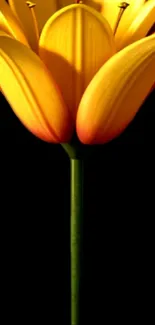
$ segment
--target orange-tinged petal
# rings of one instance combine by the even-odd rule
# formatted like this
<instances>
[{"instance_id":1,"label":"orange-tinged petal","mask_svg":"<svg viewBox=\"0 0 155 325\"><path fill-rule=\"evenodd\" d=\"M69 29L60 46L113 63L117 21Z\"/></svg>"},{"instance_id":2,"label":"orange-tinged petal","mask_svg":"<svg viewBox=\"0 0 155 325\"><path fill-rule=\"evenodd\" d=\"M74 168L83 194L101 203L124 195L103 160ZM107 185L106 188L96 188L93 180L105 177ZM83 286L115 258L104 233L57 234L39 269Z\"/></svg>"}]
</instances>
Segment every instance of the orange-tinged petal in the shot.
<instances>
[{"instance_id":1,"label":"orange-tinged petal","mask_svg":"<svg viewBox=\"0 0 155 325\"><path fill-rule=\"evenodd\" d=\"M124 11L120 21L118 27L115 37L116 43L117 41L118 45L124 35L126 31L132 23L133 21L136 17L140 10L143 6L145 2L145 0L130 0L126 2L130 5Z\"/></svg>"},{"instance_id":2,"label":"orange-tinged petal","mask_svg":"<svg viewBox=\"0 0 155 325\"><path fill-rule=\"evenodd\" d=\"M110 27L105 19L95 10L87 6L81 4L68 6L60 10L51 17L43 29L40 39L40 47L39 54L42 59L50 70L61 90L66 103L75 119L77 108L83 93L92 78L105 61L114 54L115 50L114 38Z\"/></svg>"},{"instance_id":3,"label":"orange-tinged petal","mask_svg":"<svg viewBox=\"0 0 155 325\"><path fill-rule=\"evenodd\" d=\"M0 30L0 36L7 36L13 38L10 34L2 30Z\"/></svg>"},{"instance_id":4,"label":"orange-tinged petal","mask_svg":"<svg viewBox=\"0 0 155 325\"><path fill-rule=\"evenodd\" d=\"M8 34L5 32L1 30L0 31L0 36L2 36L13 37L9 34ZM1 87L0 90L1 92Z\"/></svg>"},{"instance_id":5,"label":"orange-tinged petal","mask_svg":"<svg viewBox=\"0 0 155 325\"><path fill-rule=\"evenodd\" d=\"M132 120L148 94L155 81L155 37L154 35L136 42L114 55L98 72L95 76L86 90L82 98L78 109L76 126L79 139L86 144L105 143L111 140L120 134Z\"/></svg>"},{"instance_id":6,"label":"orange-tinged petal","mask_svg":"<svg viewBox=\"0 0 155 325\"><path fill-rule=\"evenodd\" d=\"M0 29L1 29L7 33L8 33L13 37L21 42L26 45L29 46L28 42L24 33L21 26L16 18L13 14L7 3L6 4L5 0L0 0Z\"/></svg>"},{"instance_id":7,"label":"orange-tinged petal","mask_svg":"<svg viewBox=\"0 0 155 325\"><path fill-rule=\"evenodd\" d=\"M126 32L124 32L124 37L122 37L118 42L116 38L116 45L118 50L119 50L132 43L146 36L149 31L155 22L155 0L150 0L146 2L139 11L136 17L133 21L129 28L128 28Z\"/></svg>"},{"instance_id":8,"label":"orange-tinged petal","mask_svg":"<svg viewBox=\"0 0 155 325\"><path fill-rule=\"evenodd\" d=\"M0 36L4 36L11 37L11 35L6 33L6 32L0 30ZM1 92L1 87L0 90Z\"/></svg>"},{"instance_id":9,"label":"orange-tinged petal","mask_svg":"<svg viewBox=\"0 0 155 325\"><path fill-rule=\"evenodd\" d=\"M55 143L68 141L70 139L72 132L72 125L69 113L65 105L59 90L52 77L43 63L37 55L33 51L17 41L8 37L0 36L0 86L4 95L8 101L16 115L27 128L35 135L41 139L46 141Z\"/></svg>"},{"instance_id":10,"label":"orange-tinged petal","mask_svg":"<svg viewBox=\"0 0 155 325\"><path fill-rule=\"evenodd\" d=\"M6 33L6 32L0 30L0 36L4 36L11 37L11 35ZM1 87L0 90L1 92Z\"/></svg>"}]
</instances>

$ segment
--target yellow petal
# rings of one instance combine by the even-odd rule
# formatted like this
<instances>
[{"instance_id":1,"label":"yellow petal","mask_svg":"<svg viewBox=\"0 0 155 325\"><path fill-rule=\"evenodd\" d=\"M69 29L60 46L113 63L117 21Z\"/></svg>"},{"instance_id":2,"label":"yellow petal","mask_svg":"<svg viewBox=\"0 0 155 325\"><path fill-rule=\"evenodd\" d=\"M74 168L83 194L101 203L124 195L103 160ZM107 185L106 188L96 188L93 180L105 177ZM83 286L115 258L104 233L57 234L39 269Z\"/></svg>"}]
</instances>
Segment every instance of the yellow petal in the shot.
<instances>
[{"instance_id":1,"label":"yellow petal","mask_svg":"<svg viewBox=\"0 0 155 325\"><path fill-rule=\"evenodd\" d=\"M0 86L4 95L8 101L14 112L24 125L35 135L41 139L50 142L65 142L70 139L72 131L72 125L70 116L61 96L57 86L43 63L37 55L33 51L17 41L8 37L0 36Z\"/></svg>"},{"instance_id":2,"label":"yellow petal","mask_svg":"<svg viewBox=\"0 0 155 325\"><path fill-rule=\"evenodd\" d=\"M114 54L115 50L114 39L110 27L105 19L95 10L87 6L81 4L68 6L62 9L53 15L46 24L42 32L40 39L40 48L39 52L40 56L50 70L61 90L66 103L75 119L77 108L82 95L85 89L94 75L103 64L107 60Z\"/></svg>"},{"instance_id":3,"label":"yellow petal","mask_svg":"<svg viewBox=\"0 0 155 325\"><path fill-rule=\"evenodd\" d=\"M104 0L84 0L83 3L93 8L102 14L104 17L108 22L112 29L113 29L117 20L118 15L120 10L118 6L120 2L118 1L120 0L110 0L112 1Z\"/></svg>"},{"instance_id":4,"label":"yellow petal","mask_svg":"<svg viewBox=\"0 0 155 325\"><path fill-rule=\"evenodd\" d=\"M124 10L122 17L118 26L118 28L115 37L116 42L119 44L119 43L126 32L126 31L132 23L133 21L136 17L140 10L143 6L145 2L145 0L130 0L126 2L130 5Z\"/></svg>"},{"instance_id":5,"label":"yellow petal","mask_svg":"<svg viewBox=\"0 0 155 325\"><path fill-rule=\"evenodd\" d=\"M120 8L118 6L120 2L118 1L120 0L110 0L112 1L104 0L85 0L84 3L92 7L101 13L106 19L109 23L112 29L114 28L115 24L116 23Z\"/></svg>"},{"instance_id":6,"label":"yellow petal","mask_svg":"<svg viewBox=\"0 0 155 325\"><path fill-rule=\"evenodd\" d=\"M13 37L24 44L28 46L30 46L29 45L23 30L15 16L13 14L7 3L6 4L5 0L0 0L0 29L1 29L7 33L8 33Z\"/></svg>"},{"instance_id":7,"label":"yellow petal","mask_svg":"<svg viewBox=\"0 0 155 325\"><path fill-rule=\"evenodd\" d=\"M132 120L148 94L155 81L155 35L153 35L136 42L114 55L99 71L95 76L86 90L81 100L77 115L77 121L76 125L78 137L83 143L87 144L104 143L118 136L127 126Z\"/></svg>"},{"instance_id":8,"label":"yellow petal","mask_svg":"<svg viewBox=\"0 0 155 325\"><path fill-rule=\"evenodd\" d=\"M124 37L118 41L116 38L116 41L117 49L119 50L132 43L146 36L149 31L155 22L155 0L149 0L143 5L141 9L138 13L136 17L130 26L124 34Z\"/></svg>"},{"instance_id":9,"label":"yellow petal","mask_svg":"<svg viewBox=\"0 0 155 325\"><path fill-rule=\"evenodd\" d=\"M6 33L6 32L0 30L0 36L4 36L11 37L11 35ZM0 90L1 92L1 87Z\"/></svg>"},{"instance_id":10,"label":"yellow petal","mask_svg":"<svg viewBox=\"0 0 155 325\"><path fill-rule=\"evenodd\" d=\"M6 33L6 32L0 30L0 36L2 36L13 37L11 35ZM1 87L0 90L1 92Z\"/></svg>"},{"instance_id":11,"label":"yellow petal","mask_svg":"<svg viewBox=\"0 0 155 325\"><path fill-rule=\"evenodd\" d=\"M6 32L0 30L0 36L4 36L11 37L11 35L6 33ZM0 90L1 92L1 87Z\"/></svg>"},{"instance_id":12,"label":"yellow petal","mask_svg":"<svg viewBox=\"0 0 155 325\"><path fill-rule=\"evenodd\" d=\"M34 10L39 34L40 34L43 27L45 23L54 12L57 11L59 6L63 5L64 2L67 2L67 4L71 3L71 0L45 0L47 1L39 0L35 0L33 3L37 5L32 9L29 9L28 5L26 4L26 0L9 0L9 4L13 12L22 25L24 30L26 34L32 49L37 52L38 46L38 38L36 34L35 27L35 23L33 19L33 15L31 10Z\"/></svg>"},{"instance_id":13,"label":"yellow petal","mask_svg":"<svg viewBox=\"0 0 155 325\"><path fill-rule=\"evenodd\" d=\"M117 20L120 9L118 5L119 5L119 1L116 0L112 1L107 1L105 0L104 3L104 4L103 8L102 13L104 16L108 21L112 29L113 30Z\"/></svg>"},{"instance_id":14,"label":"yellow petal","mask_svg":"<svg viewBox=\"0 0 155 325\"><path fill-rule=\"evenodd\" d=\"M0 36L7 36L13 38L11 35L4 31L0 30Z\"/></svg>"}]
</instances>

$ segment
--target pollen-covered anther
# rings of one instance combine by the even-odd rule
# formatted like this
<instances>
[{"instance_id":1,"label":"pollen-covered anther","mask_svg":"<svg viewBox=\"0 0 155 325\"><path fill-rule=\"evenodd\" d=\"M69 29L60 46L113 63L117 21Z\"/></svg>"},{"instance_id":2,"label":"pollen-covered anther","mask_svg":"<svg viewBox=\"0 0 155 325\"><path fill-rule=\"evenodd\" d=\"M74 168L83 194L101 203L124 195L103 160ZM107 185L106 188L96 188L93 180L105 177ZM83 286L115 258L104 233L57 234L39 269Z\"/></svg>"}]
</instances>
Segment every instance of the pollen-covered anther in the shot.
<instances>
[{"instance_id":1,"label":"pollen-covered anther","mask_svg":"<svg viewBox=\"0 0 155 325\"><path fill-rule=\"evenodd\" d=\"M39 41L39 33L38 22L36 16L34 6L35 8L36 4L30 1L26 1L27 6L28 4L28 8L29 8L32 15L33 22L34 26L35 33L37 42Z\"/></svg>"},{"instance_id":2,"label":"pollen-covered anther","mask_svg":"<svg viewBox=\"0 0 155 325\"><path fill-rule=\"evenodd\" d=\"M122 9L126 9L129 5L130 4L126 2L122 2L117 6Z\"/></svg>"},{"instance_id":3,"label":"pollen-covered anther","mask_svg":"<svg viewBox=\"0 0 155 325\"><path fill-rule=\"evenodd\" d=\"M30 9L35 7L36 5L36 4L30 1L26 1L26 3Z\"/></svg>"},{"instance_id":4,"label":"pollen-covered anther","mask_svg":"<svg viewBox=\"0 0 155 325\"><path fill-rule=\"evenodd\" d=\"M121 2L118 6L120 9L116 23L114 29L113 34L115 35L119 24L123 14L125 10L129 5L129 3L125 2Z\"/></svg>"}]
</instances>

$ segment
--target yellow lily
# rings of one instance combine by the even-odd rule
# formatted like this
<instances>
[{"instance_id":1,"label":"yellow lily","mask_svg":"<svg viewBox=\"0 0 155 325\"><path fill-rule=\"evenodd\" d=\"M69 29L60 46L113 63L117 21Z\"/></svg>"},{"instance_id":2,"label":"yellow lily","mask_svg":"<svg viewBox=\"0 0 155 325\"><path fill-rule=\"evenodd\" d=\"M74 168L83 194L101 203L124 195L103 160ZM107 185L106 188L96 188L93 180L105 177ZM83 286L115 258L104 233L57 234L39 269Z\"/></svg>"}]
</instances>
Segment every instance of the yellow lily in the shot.
<instances>
[{"instance_id":1,"label":"yellow lily","mask_svg":"<svg viewBox=\"0 0 155 325\"><path fill-rule=\"evenodd\" d=\"M155 83L155 36L154 32L155 16L155 0L130 0L126 3L119 3L119 1L96 0L92 1L86 0L85 4L81 3L71 4L71 0L48 0L44 1L36 0L35 4L29 1L21 0L9 0L9 6L4 0L0 0L0 86L4 95L17 116L26 127L36 136L46 141L55 143L68 142L72 139L75 127L79 140L85 144L104 143L111 140L120 134L132 120Z\"/></svg>"}]
</instances>

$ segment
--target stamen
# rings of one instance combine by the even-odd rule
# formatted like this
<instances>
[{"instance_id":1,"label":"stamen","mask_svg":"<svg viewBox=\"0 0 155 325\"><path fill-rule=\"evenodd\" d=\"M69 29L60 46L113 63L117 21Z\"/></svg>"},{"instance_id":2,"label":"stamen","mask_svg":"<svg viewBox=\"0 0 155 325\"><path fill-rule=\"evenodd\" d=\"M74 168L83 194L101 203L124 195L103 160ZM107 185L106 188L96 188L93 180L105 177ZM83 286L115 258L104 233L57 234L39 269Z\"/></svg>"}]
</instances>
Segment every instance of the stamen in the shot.
<instances>
[{"instance_id":1,"label":"stamen","mask_svg":"<svg viewBox=\"0 0 155 325\"><path fill-rule=\"evenodd\" d=\"M78 4L82 4L84 2L80 0L76 0L77 5Z\"/></svg>"},{"instance_id":2,"label":"stamen","mask_svg":"<svg viewBox=\"0 0 155 325\"><path fill-rule=\"evenodd\" d=\"M115 27L114 28L114 33L113 31L114 35L115 35L119 24L123 14L125 10L129 5L129 3L125 2L121 2L119 6L118 6L120 9L116 23Z\"/></svg>"},{"instance_id":3,"label":"stamen","mask_svg":"<svg viewBox=\"0 0 155 325\"><path fill-rule=\"evenodd\" d=\"M26 1L26 3L28 6L31 12L34 26L36 37L37 41L39 41L39 30L37 21L34 8L36 5L36 4L30 1Z\"/></svg>"}]
</instances>

